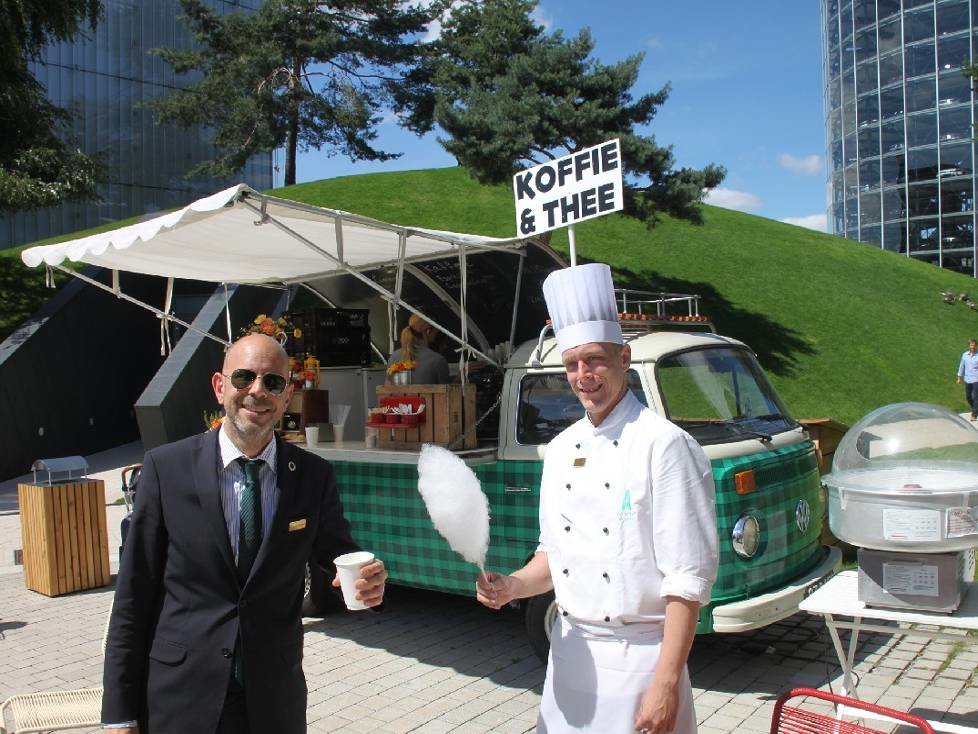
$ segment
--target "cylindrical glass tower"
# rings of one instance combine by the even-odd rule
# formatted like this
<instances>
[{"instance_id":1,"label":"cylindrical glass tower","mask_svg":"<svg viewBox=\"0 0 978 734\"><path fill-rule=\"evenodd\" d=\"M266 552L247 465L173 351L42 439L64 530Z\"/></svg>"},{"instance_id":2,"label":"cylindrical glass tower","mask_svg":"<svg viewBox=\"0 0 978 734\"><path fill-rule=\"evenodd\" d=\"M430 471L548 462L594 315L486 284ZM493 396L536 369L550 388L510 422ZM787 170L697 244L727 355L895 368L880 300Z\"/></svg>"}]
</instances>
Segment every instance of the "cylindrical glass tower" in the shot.
<instances>
[{"instance_id":1,"label":"cylindrical glass tower","mask_svg":"<svg viewBox=\"0 0 978 734\"><path fill-rule=\"evenodd\" d=\"M974 92L961 66L972 58L978 15L978 0L822 0L823 55L828 171L828 216L830 232L975 276Z\"/></svg>"}]
</instances>

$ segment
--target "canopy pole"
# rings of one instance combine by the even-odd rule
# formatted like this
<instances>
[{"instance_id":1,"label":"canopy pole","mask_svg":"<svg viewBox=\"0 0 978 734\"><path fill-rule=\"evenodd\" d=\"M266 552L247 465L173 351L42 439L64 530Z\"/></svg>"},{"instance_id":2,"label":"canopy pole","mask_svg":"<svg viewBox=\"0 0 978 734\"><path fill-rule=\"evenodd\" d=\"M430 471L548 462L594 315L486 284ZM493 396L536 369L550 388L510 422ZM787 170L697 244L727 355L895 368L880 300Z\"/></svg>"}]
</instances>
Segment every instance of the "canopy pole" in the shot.
<instances>
[{"instance_id":1,"label":"canopy pole","mask_svg":"<svg viewBox=\"0 0 978 734\"><path fill-rule=\"evenodd\" d=\"M112 275L112 289L115 294L119 293L121 289L120 282L120 275L118 269L114 269L111 271Z\"/></svg>"},{"instance_id":2,"label":"canopy pole","mask_svg":"<svg viewBox=\"0 0 978 734\"><path fill-rule=\"evenodd\" d=\"M460 350L459 365L459 369L460 381L462 385L466 384L467 345L469 340L467 317L467 264L465 244L459 243L460 291L460 315L461 319L460 330L464 344Z\"/></svg>"},{"instance_id":3,"label":"canopy pole","mask_svg":"<svg viewBox=\"0 0 978 734\"><path fill-rule=\"evenodd\" d=\"M397 317L398 305L401 300L401 296L403 287L405 258L406 250L406 234L403 230L398 233L398 260L396 270L394 297L395 295L395 301L389 303L389 339L390 353L393 353L394 349L395 332L397 327Z\"/></svg>"},{"instance_id":4,"label":"canopy pole","mask_svg":"<svg viewBox=\"0 0 978 734\"><path fill-rule=\"evenodd\" d=\"M146 303L121 292L115 295L119 298L142 308L170 321L178 324L187 329L219 343L227 347L230 343L185 321L174 316L165 314L159 309L153 307ZM113 293L112 289L104 284L79 272L73 271L58 265L52 265L51 267L109 293Z\"/></svg>"},{"instance_id":5,"label":"canopy pole","mask_svg":"<svg viewBox=\"0 0 978 734\"><path fill-rule=\"evenodd\" d=\"M568 226L568 235L569 245L570 263L571 267L576 266L576 245L575 226L572 224Z\"/></svg>"},{"instance_id":6,"label":"canopy pole","mask_svg":"<svg viewBox=\"0 0 978 734\"><path fill-rule=\"evenodd\" d=\"M222 284L224 290L225 302L226 329L228 338L227 343L229 344L233 341L232 326L230 310L229 295L227 284L226 282Z\"/></svg>"},{"instance_id":7,"label":"canopy pole","mask_svg":"<svg viewBox=\"0 0 978 734\"><path fill-rule=\"evenodd\" d=\"M172 346L168 326L169 326L168 317L171 313L174 284L174 277L167 277L166 284L164 306L163 311L165 315L161 319L161 356L165 356L172 351ZM114 286L118 284L114 283ZM117 271L112 272L117 273Z\"/></svg>"},{"instance_id":8,"label":"canopy pole","mask_svg":"<svg viewBox=\"0 0 978 734\"><path fill-rule=\"evenodd\" d=\"M519 305L523 273L524 269L525 256L521 256L519 260L517 274L513 308L509 338L507 345L505 345L505 359L508 359L510 351L514 348L514 344L517 321L519 310Z\"/></svg>"}]
</instances>

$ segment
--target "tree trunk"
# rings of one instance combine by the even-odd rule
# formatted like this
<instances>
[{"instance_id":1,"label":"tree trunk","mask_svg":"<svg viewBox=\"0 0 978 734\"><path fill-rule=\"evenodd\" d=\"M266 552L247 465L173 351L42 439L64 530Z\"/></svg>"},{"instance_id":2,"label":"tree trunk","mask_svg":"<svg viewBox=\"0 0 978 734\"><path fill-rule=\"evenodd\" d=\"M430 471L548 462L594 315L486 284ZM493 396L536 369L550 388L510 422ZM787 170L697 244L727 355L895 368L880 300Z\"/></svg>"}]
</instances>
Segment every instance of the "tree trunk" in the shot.
<instances>
[{"instance_id":1,"label":"tree trunk","mask_svg":"<svg viewBox=\"0 0 978 734\"><path fill-rule=\"evenodd\" d=\"M296 184L296 166L297 146L299 130L299 113L302 65L301 61L297 59L294 63L292 84L289 94L289 106L286 145L286 156L284 185L288 186Z\"/></svg>"}]
</instances>

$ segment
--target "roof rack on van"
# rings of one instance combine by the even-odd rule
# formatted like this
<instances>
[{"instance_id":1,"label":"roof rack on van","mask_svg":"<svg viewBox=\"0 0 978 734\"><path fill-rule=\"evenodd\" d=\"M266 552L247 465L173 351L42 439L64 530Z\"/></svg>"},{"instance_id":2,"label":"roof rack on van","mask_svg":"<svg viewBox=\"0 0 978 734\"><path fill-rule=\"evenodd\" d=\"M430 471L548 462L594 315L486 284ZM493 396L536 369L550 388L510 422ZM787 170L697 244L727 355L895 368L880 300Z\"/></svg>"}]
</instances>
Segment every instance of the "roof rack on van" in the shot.
<instances>
[{"instance_id":1,"label":"roof rack on van","mask_svg":"<svg viewBox=\"0 0 978 734\"><path fill-rule=\"evenodd\" d=\"M715 334L714 326L709 316L699 314L699 296L690 294L651 292L629 289L615 288L616 303L619 310L619 320L623 333L627 335L638 335L665 329L690 330L705 330ZM553 333L552 322L548 320L540 333L536 349L532 353L531 363L537 368L541 365L543 356L542 352L544 340L549 333Z\"/></svg>"}]
</instances>

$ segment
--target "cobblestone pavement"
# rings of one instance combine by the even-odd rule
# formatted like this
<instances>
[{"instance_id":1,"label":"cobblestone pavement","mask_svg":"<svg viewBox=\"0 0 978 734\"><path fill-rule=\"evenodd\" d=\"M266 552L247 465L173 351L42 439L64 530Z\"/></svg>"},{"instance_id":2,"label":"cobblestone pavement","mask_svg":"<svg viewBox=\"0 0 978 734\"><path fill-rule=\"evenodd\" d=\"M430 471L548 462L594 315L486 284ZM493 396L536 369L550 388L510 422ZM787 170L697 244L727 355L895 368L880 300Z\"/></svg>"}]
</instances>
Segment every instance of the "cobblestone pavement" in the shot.
<instances>
[{"instance_id":1,"label":"cobblestone pavement","mask_svg":"<svg viewBox=\"0 0 978 734\"><path fill-rule=\"evenodd\" d=\"M492 613L470 599L394 587L389 593L389 608L384 614L344 613L321 619L306 619L305 668L309 690L308 718L311 732L532 732L545 670L525 642L521 615L515 609ZM758 633L698 638L689 661L701 734L768 732L775 698L795 685L839 689L839 668L823 625L801 613ZM52 599L25 589L20 573L0 574L0 700L15 693L99 685L101 670L101 642L112 590L106 587ZM860 698L961 725L978 726L978 648L959 649L954 643L922 642L880 634L864 634L857 657ZM829 710L812 703L811 710Z\"/></svg>"}]
</instances>

